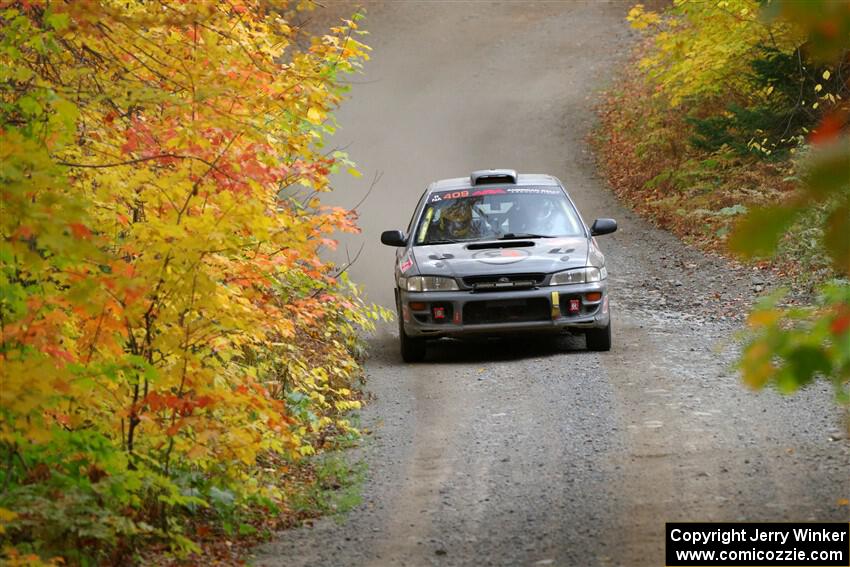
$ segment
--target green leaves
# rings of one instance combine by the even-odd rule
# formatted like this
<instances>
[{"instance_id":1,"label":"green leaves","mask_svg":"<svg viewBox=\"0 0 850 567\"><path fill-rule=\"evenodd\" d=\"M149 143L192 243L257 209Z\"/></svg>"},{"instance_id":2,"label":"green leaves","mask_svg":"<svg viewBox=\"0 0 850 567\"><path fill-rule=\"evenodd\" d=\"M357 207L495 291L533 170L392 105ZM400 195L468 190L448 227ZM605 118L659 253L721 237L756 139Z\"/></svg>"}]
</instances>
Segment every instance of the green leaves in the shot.
<instances>
[{"instance_id":1,"label":"green leaves","mask_svg":"<svg viewBox=\"0 0 850 567\"><path fill-rule=\"evenodd\" d=\"M748 321L750 329L749 339L739 363L745 383L757 389L772 382L784 393L791 393L819 378L830 380L834 385L837 399L842 403L850 403L850 323L850 288L845 281L826 285L816 306L792 308L780 307L781 295L776 295L762 302L750 315Z\"/></svg>"},{"instance_id":2,"label":"green leaves","mask_svg":"<svg viewBox=\"0 0 850 567\"><path fill-rule=\"evenodd\" d=\"M822 219L823 252L843 279L821 286L821 296L816 305L799 308L781 308L775 300L756 309L749 318L753 332L741 360L745 382L758 387L772 381L784 392L792 392L819 377L832 380L840 403L850 404L850 139L845 131L846 111L839 106L825 115L811 137L814 146L803 166L802 182L793 196L783 203L751 212L743 219L730 243L733 250L747 257L771 254L794 219L800 216ZM798 3L779 1L769 8L793 27L803 32L808 48L823 56L840 46L846 50L848 34L830 36L842 29L850 29L850 12L837 13L847 7L840 3L814 2L802 9ZM825 82L832 76L828 70L821 74ZM814 211L823 211L819 217L809 214Z\"/></svg>"},{"instance_id":3,"label":"green leaves","mask_svg":"<svg viewBox=\"0 0 850 567\"><path fill-rule=\"evenodd\" d=\"M810 202L818 202L828 199L840 192L850 191L850 141L846 138L836 146L825 149L818 153L810 164L805 176L803 193Z\"/></svg>"},{"instance_id":4,"label":"green leaves","mask_svg":"<svg viewBox=\"0 0 850 567\"><path fill-rule=\"evenodd\" d=\"M787 392L793 391L809 383L817 376L828 376L832 370L832 363L827 352L821 345L803 344L790 349L786 357L789 372L787 376L781 376L778 381L780 388Z\"/></svg>"}]
</instances>

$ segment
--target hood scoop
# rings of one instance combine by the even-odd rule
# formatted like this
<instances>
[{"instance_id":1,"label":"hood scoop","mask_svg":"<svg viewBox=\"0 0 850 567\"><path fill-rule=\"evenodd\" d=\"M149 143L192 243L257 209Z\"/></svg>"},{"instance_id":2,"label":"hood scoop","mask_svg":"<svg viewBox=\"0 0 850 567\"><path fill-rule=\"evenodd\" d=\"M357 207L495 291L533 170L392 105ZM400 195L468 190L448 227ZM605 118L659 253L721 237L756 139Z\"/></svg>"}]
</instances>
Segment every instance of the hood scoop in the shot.
<instances>
[{"instance_id":1,"label":"hood scoop","mask_svg":"<svg viewBox=\"0 0 850 567\"><path fill-rule=\"evenodd\" d=\"M506 248L511 248L532 247L536 245L533 241L511 240L507 240L505 241L499 241L476 243L470 244L465 247L469 250L499 249Z\"/></svg>"}]
</instances>

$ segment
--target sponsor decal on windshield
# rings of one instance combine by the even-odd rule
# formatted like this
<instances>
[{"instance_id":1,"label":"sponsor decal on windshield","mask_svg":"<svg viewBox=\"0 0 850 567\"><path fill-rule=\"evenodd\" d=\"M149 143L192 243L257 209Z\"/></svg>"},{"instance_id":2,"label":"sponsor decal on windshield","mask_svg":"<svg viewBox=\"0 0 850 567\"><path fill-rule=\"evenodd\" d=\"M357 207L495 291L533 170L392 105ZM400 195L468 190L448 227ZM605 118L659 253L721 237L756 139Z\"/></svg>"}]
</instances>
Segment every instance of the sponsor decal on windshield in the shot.
<instances>
[{"instance_id":1,"label":"sponsor decal on windshield","mask_svg":"<svg viewBox=\"0 0 850 567\"><path fill-rule=\"evenodd\" d=\"M513 194L521 193L522 194L534 194L557 195L562 193L559 189L549 188L518 187L515 188L508 188L506 192Z\"/></svg>"},{"instance_id":2,"label":"sponsor decal on windshield","mask_svg":"<svg viewBox=\"0 0 850 567\"><path fill-rule=\"evenodd\" d=\"M535 194L556 195L561 194L560 190L556 188L515 187L514 187L508 188L494 188L444 191L432 194L429 198L429 203L435 203L448 200L453 200L471 197L493 195L516 194Z\"/></svg>"}]
</instances>

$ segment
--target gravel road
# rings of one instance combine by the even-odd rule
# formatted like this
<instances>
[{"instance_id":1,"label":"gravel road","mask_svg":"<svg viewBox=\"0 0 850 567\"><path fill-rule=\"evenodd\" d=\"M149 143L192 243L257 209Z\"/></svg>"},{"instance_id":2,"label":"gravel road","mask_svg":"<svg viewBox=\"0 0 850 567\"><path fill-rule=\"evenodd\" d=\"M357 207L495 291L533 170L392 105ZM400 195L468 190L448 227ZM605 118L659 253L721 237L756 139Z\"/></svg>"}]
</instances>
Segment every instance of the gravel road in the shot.
<instances>
[{"instance_id":1,"label":"gravel road","mask_svg":"<svg viewBox=\"0 0 850 567\"><path fill-rule=\"evenodd\" d=\"M664 521L848 520L848 507L838 501L850 495L850 448L828 389L819 385L791 398L745 390L730 367L735 357L734 336L754 295L775 285L766 274L698 253L619 206L597 174L586 138L593 123L593 104L633 40L623 20L627 4L596 2L402 2L371 7L367 21L374 58L354 81L352 97L340 114L336 144L345 145L367 174L359 181L339 181L338 204L351 206L360 199L375 171L384 175L360 210L364 235L345 241L352 255L363 242L364 250L350 272L374 301L392 305L392 251L377 244L380 230L404 227L422 190L431 179L464 175L475 168L496 167L555 174L566 184L586 218L617 217L621 230L600 240L609 260L615 345L611 353L585 353L582 339L478 344L444 343L432 349L425 364L402 365L390 325L373 338L367 389L374 399L362 413L362 423L371 433L350 458L366 460L369 468L361 505L342 519L325 518L308 527L288 531L257 550L254 562L261 565L624 565L663 566Z\"/></svg>"}]
</instances>

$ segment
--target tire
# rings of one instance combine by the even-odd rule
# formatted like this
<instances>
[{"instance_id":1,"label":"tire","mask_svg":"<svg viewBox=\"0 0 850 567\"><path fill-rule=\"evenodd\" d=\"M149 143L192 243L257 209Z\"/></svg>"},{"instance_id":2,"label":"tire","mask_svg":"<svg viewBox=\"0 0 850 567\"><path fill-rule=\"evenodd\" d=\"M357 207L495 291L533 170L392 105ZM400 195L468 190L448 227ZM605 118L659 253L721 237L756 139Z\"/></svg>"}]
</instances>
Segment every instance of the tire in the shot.
<instances>
[{"instance_id":1,"label":"tire","mask_svg":"<svg viewBox=\"0 0 850 567\"><path fill-rule=\"evenodd\" d=\"M586 332L586 341L587 349L591 351L597 351L601 352L610 351L612 342L611 333L611 323L610 320L606 327L598 329L591 329Z\"/></svg>"},{"instance_id":2,"label":"tire","mask_svg":"<svg viewBox=\"0 0 850 567\"><path fill-rule=\"evenodd\" d=\"M425 359L426 351L426 341L422 338L414 338L407 336L404 330L403 323L400 312L398 316L399 324L399 333L400 351L403 361L409 363L420 362Z\"/></svg>"}]
</instances>

